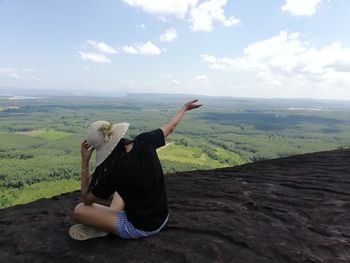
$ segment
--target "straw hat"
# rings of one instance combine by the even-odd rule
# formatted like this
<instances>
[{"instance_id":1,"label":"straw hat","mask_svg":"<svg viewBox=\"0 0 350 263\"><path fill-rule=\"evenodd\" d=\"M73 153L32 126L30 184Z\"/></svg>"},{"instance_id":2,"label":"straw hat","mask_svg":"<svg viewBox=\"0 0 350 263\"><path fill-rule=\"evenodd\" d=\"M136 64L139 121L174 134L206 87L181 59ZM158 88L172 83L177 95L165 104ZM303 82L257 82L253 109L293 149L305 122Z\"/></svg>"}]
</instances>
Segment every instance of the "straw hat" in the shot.
<instances>
[{"instance_id":1,"label":"straw hat","mask_svg":"<svg viewBox=\"0 0 350 263\"><path fill-rule=\"evenodd\" d=\"M107 121L96 121L89 126L87 130L87 137L86 142L96 150L96 167L100 165L112 152L122 138L125 134L129 127L129 123L119 123L113 124Z\"/></svg>"}]
</instances>

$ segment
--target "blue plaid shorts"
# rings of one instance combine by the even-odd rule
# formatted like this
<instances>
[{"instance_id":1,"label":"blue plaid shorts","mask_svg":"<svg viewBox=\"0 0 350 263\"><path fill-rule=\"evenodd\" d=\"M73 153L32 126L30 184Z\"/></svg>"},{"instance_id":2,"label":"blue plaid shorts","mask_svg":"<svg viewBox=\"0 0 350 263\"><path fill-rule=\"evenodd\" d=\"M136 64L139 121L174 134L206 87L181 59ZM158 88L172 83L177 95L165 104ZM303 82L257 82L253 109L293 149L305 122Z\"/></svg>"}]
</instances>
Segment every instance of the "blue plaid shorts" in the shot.
<instances>
[{"instance_id":1,"label":"blue plaid shorts","mask_svg":"<svg viewBox=\"0 0 350 263\"><path fill-rule=\"evenodd\" d=\"M120 237L124 239L138 239L140 238L152 236L157 234L164 228L167 223L169 215L166 218L163 223L157 230L153 231L145 231L135 228L128 220L126 216L126 214L124 210L117 212L117 222L116 227L119 238Z\"/></svg>"}]
</instances>

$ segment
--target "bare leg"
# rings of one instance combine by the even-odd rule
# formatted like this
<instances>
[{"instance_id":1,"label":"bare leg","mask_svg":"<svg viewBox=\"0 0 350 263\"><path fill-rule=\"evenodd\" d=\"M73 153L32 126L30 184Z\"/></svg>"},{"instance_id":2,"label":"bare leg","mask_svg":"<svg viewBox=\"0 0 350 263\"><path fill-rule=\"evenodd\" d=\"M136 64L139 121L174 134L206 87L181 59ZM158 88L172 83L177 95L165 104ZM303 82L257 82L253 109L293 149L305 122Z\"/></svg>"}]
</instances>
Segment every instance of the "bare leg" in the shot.
<instances>
[{"instance_id":1,"label":"bare leg","mask_svg":"<svg viewBox=\"0 0 350 263\"><path fill-rule=\"evenodd\" d=\"M117 218L115 210L109 207L94 203L95 204L89 205L84 205L82 202L75 207L74 214L75 219L81 223L85 225L91 226L111 233L116 234L116 222Z\"/></svg>"},{"instance_id":2,"label":"bare leg","mask_svg":"<svg viewBox=\"0 0 350 263\"><path fill-rule=\"evenodd\" d=\"M81 203L76 206L74 212L74 216L76 220L83 224L94 227L106 231L110 233L116 234L116 230L117 216L116 211L123 210L125 205L123 200L117 192L115 192L110 207L109 207L95 203L91 205L85 205Z\"/></svg>"}]
</instances>

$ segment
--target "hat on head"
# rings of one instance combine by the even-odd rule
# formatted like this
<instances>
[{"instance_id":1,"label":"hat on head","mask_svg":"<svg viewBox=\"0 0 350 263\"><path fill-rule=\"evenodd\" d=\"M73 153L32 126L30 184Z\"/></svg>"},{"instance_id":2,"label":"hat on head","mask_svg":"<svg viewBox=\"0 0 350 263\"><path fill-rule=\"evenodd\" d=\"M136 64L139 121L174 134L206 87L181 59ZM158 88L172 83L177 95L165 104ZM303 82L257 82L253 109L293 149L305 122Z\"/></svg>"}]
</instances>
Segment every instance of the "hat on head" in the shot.
<instances>
[{"instance_id":1,"label":"hat on head","mask_svg":"<svg viewBox=\"0 0 350 263\"><path fill-rule=\"evenodd\" d=\"M119 123L113 124L107 121L96 121L89 126L87 130L87 137L86 142L96 150L96 167L100 165L112 152L122 138L125 134L129 127L129 123Z\"/></svg>"}]
</instances>

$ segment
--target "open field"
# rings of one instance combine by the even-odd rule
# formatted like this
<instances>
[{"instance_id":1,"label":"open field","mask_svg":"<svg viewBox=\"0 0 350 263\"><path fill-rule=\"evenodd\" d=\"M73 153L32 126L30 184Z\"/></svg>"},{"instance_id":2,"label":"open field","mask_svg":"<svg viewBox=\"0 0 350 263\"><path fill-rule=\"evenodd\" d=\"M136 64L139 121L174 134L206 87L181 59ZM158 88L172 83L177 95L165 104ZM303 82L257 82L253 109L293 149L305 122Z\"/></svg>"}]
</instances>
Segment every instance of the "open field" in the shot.
<instances>
[{"instance_id":1,"label":"open field","mask_svg":"<svg viewBox=\"0 0 350 263\"><path fill-rule=\"evenodd\" d=\"M0 99L0 208L77 189L79 185L78 181L80 174L80 142L85 138L85 129L94 121L102 119L114 122L130 122L130 127L126 137L132 138L141 132L161 127L174 115L182 103L192 98L184 95L130 95L123 98L115 98L111 99L99 98L62 97L25 99ZM207 169L237 165L258 160L275 158L297 154L349 147L350 121L350 103L344 102L293 100L264 100L200 97L200 101L205 105L197 111L188 112L183 121L169 138L167 146L158 150L166 174L184 170Z\"/></svg>"},{"instance_id":2,"label":"open field","mask_svg":"<svg viewBox=\"0 0 350 263\"><path fill-rule=\"evenodd\" d=\"M16 134L23 135L25 135L35 137L40 137L49 140L55 140L60 139L71 136L74 134L72 133L62 131L58 131L53 129L36 129L38 130L26 131L16 132Z\"/></svg>"}]
</instances>

